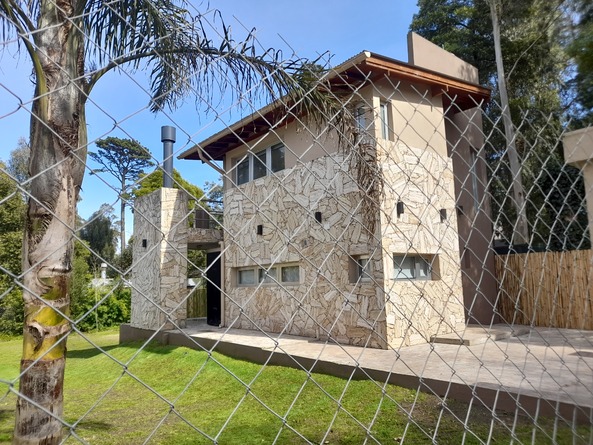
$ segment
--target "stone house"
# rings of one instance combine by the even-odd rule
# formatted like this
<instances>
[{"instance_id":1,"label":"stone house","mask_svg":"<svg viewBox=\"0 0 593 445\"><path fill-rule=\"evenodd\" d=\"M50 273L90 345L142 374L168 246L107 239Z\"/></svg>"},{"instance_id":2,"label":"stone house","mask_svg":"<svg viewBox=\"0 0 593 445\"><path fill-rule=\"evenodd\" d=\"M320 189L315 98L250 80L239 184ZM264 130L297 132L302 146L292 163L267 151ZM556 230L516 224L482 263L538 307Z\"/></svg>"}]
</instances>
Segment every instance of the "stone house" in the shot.
<instances>
[{"instance_id":1,"label":"stone house","mask_svg":"<svg viewBox=\"0 0 593 445\"><path fill-rule=\"evenodd\" d=\"M224 171L224 232L212 233L203 228L199 235L186 235L190 246L208 251L208 324L304 336L349 344L382 348L423 343L436 336L462 330L467 322L495 322L493 309L496 291L489 245L491 237L488 203L483 192L486 183L480 105L489 99L489 91L478 85L475 68L416 35L409 34L409 63L364 51L335 68L330 75L331 88L349 91L347 101L356 121L355 139L340 139L334 130L312 126L304 116L279 116L277 103L269 105L179 155L181 159L208 158L222 162ZM132 326L147 327L145 321L133 317ZM175 300L164 306L175 308Z\"/></svg>"}]
</instances>

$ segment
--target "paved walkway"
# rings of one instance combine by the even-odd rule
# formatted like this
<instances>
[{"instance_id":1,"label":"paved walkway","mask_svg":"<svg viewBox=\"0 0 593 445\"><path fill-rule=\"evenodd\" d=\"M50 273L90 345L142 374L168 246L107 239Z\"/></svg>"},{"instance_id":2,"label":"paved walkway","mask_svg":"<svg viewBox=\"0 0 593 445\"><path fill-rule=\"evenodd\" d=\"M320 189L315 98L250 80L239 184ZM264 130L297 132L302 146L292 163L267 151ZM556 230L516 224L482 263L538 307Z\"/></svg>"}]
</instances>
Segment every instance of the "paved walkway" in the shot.
<instances>
[{"instance_id":1,"label":"paved walkway","mask_svg":"<svg viewBox=\"0 0 593 445\"><path fill-rule=\"evenodd\" d=\"M563 416L569 423L574 419L593 424L593 331L562 330L547 328L510 327L498 324L491 329L469 326L462 336L452 335L437 338L433 343L390 350L383 350L333 344L295 336L268 334L247 330L218 328L201 324L190 324L182 331L170 331L158 334L160 342L218 351L224 354L257 362L288 366L345 377L370 378L461 400L483 403L487 407L511 411L519 410L531 415ZM141 330L128 327L122 328L123 340L137 337Z\"/></svg>"}]
</instances>

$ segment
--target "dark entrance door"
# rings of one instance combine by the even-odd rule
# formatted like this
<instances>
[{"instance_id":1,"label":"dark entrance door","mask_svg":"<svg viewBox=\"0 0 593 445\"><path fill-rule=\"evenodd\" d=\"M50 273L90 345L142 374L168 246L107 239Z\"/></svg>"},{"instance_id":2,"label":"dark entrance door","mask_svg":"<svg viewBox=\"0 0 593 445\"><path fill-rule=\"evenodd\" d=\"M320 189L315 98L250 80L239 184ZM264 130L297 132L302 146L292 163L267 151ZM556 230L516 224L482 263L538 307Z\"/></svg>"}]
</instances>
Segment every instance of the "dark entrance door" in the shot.
<instances>
[{"instance_id":1,"label":"dark entrance door","mask_svg":"<svg viewBox=\"0 0 593 445\"><path fill-rule=\"evenodd\" d=\"M206 253L207 265L208 268L206 274L207 279L206 288L207 310L207 325L219 326L221 321L221 271L220 252Z\"/></svg>"}]
</instances>

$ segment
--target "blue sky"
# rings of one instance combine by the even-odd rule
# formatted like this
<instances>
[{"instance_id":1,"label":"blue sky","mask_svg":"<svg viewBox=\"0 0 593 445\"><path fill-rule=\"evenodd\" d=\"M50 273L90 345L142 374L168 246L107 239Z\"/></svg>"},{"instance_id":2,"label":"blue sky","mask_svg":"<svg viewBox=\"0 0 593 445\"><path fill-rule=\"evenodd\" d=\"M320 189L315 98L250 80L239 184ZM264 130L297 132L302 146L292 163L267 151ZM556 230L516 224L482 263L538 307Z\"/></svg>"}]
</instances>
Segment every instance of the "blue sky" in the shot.
<instances>
[{"instance_id":1,"label":"blue sky","mask_svg":"<svg viewBox=\"0 0 593 445\"><path fill-rule=\"evenodd\" d=\"M402 60L407 61L407 48L406 37L413 14L417 11L416 0L377 0L366 3L349 0L302 0L298 1L276 0L227 0L211 3L210 7L219 9L227 24L231 26L236 39L243 37L247 29L256 28L256 36L262 48L281 48L288 57L294 52L299 57L314 58L327 52L332 54L331 65L336 65L364 49ZM147 72L138 72L132 75L123 70L108 75L99 82L91 95L87 108L89 141L110 136L134 138L150 149L157 161L162 158L162 145L160 141L160 129L162 125L174 125L177 129L176 154L213 134L241 117L236 111L231 115L223 112L217 117L211 113L207 115L196 111L194 98L188 98L186 104L173 113L153 114L148 111ZM25 53L18 55L15 43L3 42L0 51L0 132L2 139L0 159L6 160L20 137L28 137L29 119L28 107L34 90L29 76L31 69ZM117 197L109 185L114 179L109 176L85 175L79 212L82 217L87 217L103 203L117 204ZM214 181L219 177L216 172L197 161L176 161L175 166L187 180L201 187L205 181ZM205 12L208 6L203 3L194 2L195 11ZM95 148L92 143L89 148L92 152ZM90 162L89 168L98 168Z\"/></svg>"}]
</instances>

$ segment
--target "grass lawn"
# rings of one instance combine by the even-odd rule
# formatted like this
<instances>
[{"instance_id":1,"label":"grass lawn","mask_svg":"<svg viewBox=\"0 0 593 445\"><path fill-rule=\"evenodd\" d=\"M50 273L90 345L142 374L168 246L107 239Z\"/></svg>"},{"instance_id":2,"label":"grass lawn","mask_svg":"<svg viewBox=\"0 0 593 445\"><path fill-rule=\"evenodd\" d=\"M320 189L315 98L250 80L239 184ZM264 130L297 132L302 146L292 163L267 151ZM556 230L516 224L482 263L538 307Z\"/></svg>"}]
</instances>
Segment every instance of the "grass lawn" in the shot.
<instances>
[{"instance_id":1,"label":"grass lawn","mask_svg":"<svg viewBox=\"0 0 593 445\"><path fill-rule=\"evenodd\" d=\"M580 426L575 432L568 426L540 419L536 427L525 419L499 413L495 420L488 410L449 400L445 410L436 397L389 385L385 387L370 381L353 381L274 366L266 367L216 354L209 354L184 348L151 344L139 352L140 343L118 345L118 331L108 331L89 335L90 341L106 350L106 355L79 335L69 337L65 389L65 420L76 427L65 443L116 444L209 444L216 440L221 444L304 443L351 444L371 443L394 444L400 443L423 444L436 442L440 444L485 443L491 435L491 444L511 443L513 436L516 443L559 444L590 443L589 428ZM0 341L0 443L9 443L14 423L15 398L7 384L18 377L21 339Z\"/></svg>"}]
</instances>

